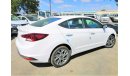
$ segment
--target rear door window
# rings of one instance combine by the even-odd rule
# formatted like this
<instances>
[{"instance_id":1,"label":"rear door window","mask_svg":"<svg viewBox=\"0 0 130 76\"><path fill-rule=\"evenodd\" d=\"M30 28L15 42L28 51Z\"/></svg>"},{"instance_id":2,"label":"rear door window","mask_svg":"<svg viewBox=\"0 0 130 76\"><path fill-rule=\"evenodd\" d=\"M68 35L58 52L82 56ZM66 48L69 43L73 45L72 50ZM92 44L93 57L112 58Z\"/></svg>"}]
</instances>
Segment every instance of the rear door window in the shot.
<instances>
[{"instance_id":1,"label":"rear door window","mask_svg":"<svg viewBox=\"0 0 130 76\"><path fill-rule=\"evenodd\" d=\"M83 24L82 19L78 18L74 19L72 19L68 21L68 26L72 29L77 29L75 28L79 29L77 28L83 28Z\"/></svg>"},{"instance_id":2,"label":"rear door window","mask_svg":"<svg viewBox=\"0 0 130 76\"><path fill-rule=\"evenodd\" d=\"M65 28L76 29L83 28L83 22L81 18L75 18L73 19L72 19L65 21L58 25L60 25L60 26Z\"/></svg>"}]
</instances>

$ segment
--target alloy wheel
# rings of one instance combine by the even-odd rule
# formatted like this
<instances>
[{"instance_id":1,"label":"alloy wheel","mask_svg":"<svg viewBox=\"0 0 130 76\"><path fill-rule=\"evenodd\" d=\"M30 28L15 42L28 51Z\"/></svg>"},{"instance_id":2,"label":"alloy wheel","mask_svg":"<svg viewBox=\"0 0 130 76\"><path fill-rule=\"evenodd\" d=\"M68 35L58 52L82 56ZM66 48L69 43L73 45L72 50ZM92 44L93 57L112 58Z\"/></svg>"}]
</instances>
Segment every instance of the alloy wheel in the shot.
<instances>
[{"instance_id":1,"label":"alloy wheel","mask_svg":"<svg viewBox=\"0 0 130 76\"><path fill-rule=\"evenodd\" d=\"M111 37L110 35L107 41L106 46L106 47L110 48L114 46L115 42L115 36L111 35Z\"/></svg>"},{"instance_id":2,"label":"alloy wheel","mask_svg":"<svg viewBox=\"0 0 130 76\"><path fill-rule=\"evenodd\" d=\"M64 65L68 62L71 55L71 53L69 49L66 47L62 46L58 48L53 52L51 59L51 62L53 66L58 67L60 67Z\"/></svg>"}]
</instances>

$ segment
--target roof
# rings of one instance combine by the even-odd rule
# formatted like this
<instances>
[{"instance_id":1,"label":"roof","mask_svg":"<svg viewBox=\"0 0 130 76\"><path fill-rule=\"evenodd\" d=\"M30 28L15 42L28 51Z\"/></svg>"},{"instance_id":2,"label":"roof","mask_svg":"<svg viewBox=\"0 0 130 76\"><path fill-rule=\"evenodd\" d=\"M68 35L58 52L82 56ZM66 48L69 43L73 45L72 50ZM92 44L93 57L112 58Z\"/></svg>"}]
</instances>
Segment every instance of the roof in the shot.
<instances>
[{"instance_id":1,"label":"roof","mask_svg":"<svg viewBox=\"0 0 130 76\"><path fill-rule=\"evenodd\" d=\"M76 18L87 18L95 20L99 22L97 19L85 16L52 16L56 18L62 18L59 20L55 22L60 22L71 19ZM102 24L102 23L101 22L101 24Z\"/></svg>"},{"instance_id":2,"label":"roof","mask_svg":"<svg viewBox=\"0 0 130 76\"><path fill-rule=\"evenodd\" d=\"M54 16L52 17L61 18L62 20L66 20L74 18L87 18L97 20L97 19L86 16Z\"/></svg>"},{"instance_id":3,"label":"roof","mask_svg":"<svg viewBox=\"0 0 130 76\"><path fill-rule=\"evenodd\" d=\"M89 18L91 17L81 16L52 16L54 17L63 19L67 19L76 18L81 18L79 17L84 18Z\"/></svg>"}]
</instances>

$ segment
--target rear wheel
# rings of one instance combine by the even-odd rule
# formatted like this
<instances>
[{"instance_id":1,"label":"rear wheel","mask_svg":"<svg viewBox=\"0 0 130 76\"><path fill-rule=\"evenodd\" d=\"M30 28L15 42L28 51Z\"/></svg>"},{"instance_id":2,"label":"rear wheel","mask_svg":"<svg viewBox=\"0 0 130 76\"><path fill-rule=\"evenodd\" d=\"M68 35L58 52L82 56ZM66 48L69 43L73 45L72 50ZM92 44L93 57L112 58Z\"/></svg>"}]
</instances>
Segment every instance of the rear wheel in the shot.
<instances>
[{"instance_id":1,"label":"rear wheel","mask_svg":"<svg viewBox=\"0 0 130 76\"><path fill-rule=\"evenodd\" d=\"M54 50L51 56L51 64L55 67L60 67L65 65L69 60L71 55L71 51L65 46L60 46Z\"/></svg>"},{"instance_id":2,"label":"rear wheel","mask_svg":"<svg viewBox=\"0 0 130 76\"><path fill-rule=\"evenodd\" d=\"M107 48L112 48L115 44L116 40L114 35L110 35L105 46Z\"/></svg>"}]
</instances>

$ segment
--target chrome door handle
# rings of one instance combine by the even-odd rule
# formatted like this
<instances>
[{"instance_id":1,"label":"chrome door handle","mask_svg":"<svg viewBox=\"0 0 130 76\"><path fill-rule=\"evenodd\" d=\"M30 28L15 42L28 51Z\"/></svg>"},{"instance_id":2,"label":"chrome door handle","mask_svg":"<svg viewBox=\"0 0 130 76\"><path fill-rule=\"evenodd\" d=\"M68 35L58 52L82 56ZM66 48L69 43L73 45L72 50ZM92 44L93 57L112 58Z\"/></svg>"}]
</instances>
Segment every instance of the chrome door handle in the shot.
<instances>
[{"instance_id":1,"label":"chrome door handle","mask_svg":"<svg viewBox=\"0 0 130 76\"><path fill-rule=\"evenodd\" d=\"M73 36L73 34L68 34L65 36Z\"/></svg>"},{"instance_id":2,"label":"chrome door handle","mask_svg":"<svg viewBox=\"0 0 130 76\"><path fill-rule=\"evenodd\" d=\"M96 33L91 33L91 35L94 35Z\"/></svg>"}]
</instances>

